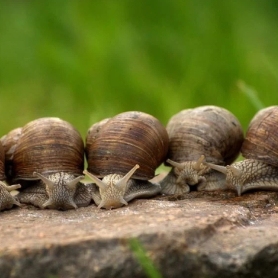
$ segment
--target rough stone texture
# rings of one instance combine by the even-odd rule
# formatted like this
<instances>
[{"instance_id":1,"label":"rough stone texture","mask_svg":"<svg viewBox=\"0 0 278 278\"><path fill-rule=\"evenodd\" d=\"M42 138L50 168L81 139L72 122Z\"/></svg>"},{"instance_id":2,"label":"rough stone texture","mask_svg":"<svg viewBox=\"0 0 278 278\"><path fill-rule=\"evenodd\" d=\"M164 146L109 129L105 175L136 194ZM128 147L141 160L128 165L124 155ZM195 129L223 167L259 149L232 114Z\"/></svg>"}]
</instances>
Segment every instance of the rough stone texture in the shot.
<instances>
[{"instance_id":1,"label":"rough stone texture","mask_svg":"<svg viewBox=\"0 0 278 278\"><path fill-rule=\"evenodd\" d=\"M268 192L257 192L247 193L240 197L235 196L234 192L214 192L208 193L192 192L184 196L168 197L162 196L148 200L136 200L132 202L128 206L113 210L99 210L94 205L69 211L39 210L29 205L0 213L1 221L0 232L1 236L0 255L0 277L40 277L44 278L65 277L147 277L130 248L130 239L137 237L156 267L164 277L278 277L278 217L276 204L278 200L278 193Z\"/></svg>"}]
</instances>

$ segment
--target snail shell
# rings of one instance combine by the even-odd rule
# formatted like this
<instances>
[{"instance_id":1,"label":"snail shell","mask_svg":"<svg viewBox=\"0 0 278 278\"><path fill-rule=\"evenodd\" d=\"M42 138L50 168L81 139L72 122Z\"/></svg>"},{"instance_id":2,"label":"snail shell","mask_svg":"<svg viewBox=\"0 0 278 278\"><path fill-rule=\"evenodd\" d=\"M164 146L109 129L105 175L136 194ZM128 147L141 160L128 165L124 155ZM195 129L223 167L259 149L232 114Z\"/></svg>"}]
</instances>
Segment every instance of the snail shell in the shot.
<instances>
[{"instance_id":1,"label":"snail shell","mask_svg":"<svg viewBox=\"0 0 278 278\"><path fill-rule=\"evenodd\" d=\"M23 191L18 195L20 202L29 203L42 208L50 208L65 209L74 208L87 205L90 201L90 196L83 199L84 185L79 182L83 177L82 173L84 165L84 143L78 131L69 123L58 118L50 117L36 119L26 124L22 129L19 138L15 140L16 144L13 155L12 164L12 177L13 181L20 181L23 187Z\"/></svg>"},{"instance_id":2,"label":"snail shell","mask_svg":"<svg viewBox=\"0 0 278 278\"><path fill-rule=\"evenodd\" d=\"M20 188L20 185L18 184L13 185L9 186L7 185L3 182L6 178L5 171L5 153L4 148L0 140L0 210L8 209L13 207L13 205L17 205L20 206L20 204L15 197L14 197L9 193L13 190Z\"/></svg>"},{"instance_id":3,"label":"snail shell","mask_svg":"<svg viewBox=\"0 0 278 278\"><path fill-rule=\"evenodd\" d=\"M12 172L13 166L12 168L13 161L14 151L17 145L18 140L21 134L22 129L21 127L11 130L9 133L5 135L0 139L4 148L5 152L5 172L7 179L8 183L9 183L13 182L11 180L13 175Z\"/></svg>"},{"instance_id":4,"label":"snail shell","mask_svg":"<svg viewBox=\"0 0 278 278\"><path fill-rule=\"evenodd\" d=\"M271 190L278 191L278 163L277 159L278 147L278 106L272 106L263 109L256 113L249 125L244 142L243 142L241 150L242 154L245 159L242 161L236 162L229 166L223 167L207 163L207 165L214 169L226 174L226 182L228 187L237 191L238 195L240 195L246 191L259 189L264 190Z\"/></svg>"},{"instance_id":5,"label":"snail shell","mask_svg":"<svg viewBox=\"0 0 278 278\"><path fill-rule=\"evenodd\" d=\"M155 176L155 169L164 161L168 148L168 136L164 126L154 117L142 112L132 111L122 113L108 120L99 131L98 135L92 143L88 144L90 141L90 135L86 139L86 153L88 161L88 170L95 175L101 177L114 173L125 174L136 164L141 165L132 177L136 179L148 180Z\"/></svg>"},{"instance_id":6,"label":"snail shell","mask_svg":"<svg viewBox=\"0 0 278 278\"><path fill-rule=\"evenodd\" d=\"M5 180L6 176L5 175L5 153L4 148L1 142L0 143L0 180Z\"/></svg>"},{"instance_id":7,"label":"snail shell","mask_svg":"<svg viewBox=\"0 0 278 278\"><path fill-rule=\"evenodd\" d=\"M108 118L101 120L101 121L94 124L88 129L86 137L86 141L85 148L86 156L90 155L89 152L90 148L91 150L91 145L96 139L99 136L101 129L107 122L110 118Z\"/></svg>"},{"instance_id":8,"label":"snail shell","mask_svg":"<svg viewBox=\"0 0 278 278\"><path fill-rule=\"evenodd\" d=\"M278 167L278 106L273 106L266 108L259 111L250 122L241 150L243 157L250 159L253 159Z\"/></svg>"},{"instance_id":9,"label":"snail shell","mask_svg":"<svg viewBox=\"0 0 278 278\"><path fill-rule=\"evenodd\" d=\"M119 114L112 118L104 121L101 125L93 126L89 131L86 140L86 155L88 162L88 169L89 173L85 171L96 183L100 181L95 177L102 178L102 185L97 184L100 188L100 197L94 199L99 205L99 207L114 208L126 204L130 199L147 196L148 197L157 194L160 190L160 186L147 181L154 177L156 168L164 161L167 153L169 140L167 132L164 126L154 117L146 113L137 111L130 111ZM119 184L123 184L121 188L121 193L115 193ZM132 180L128 181L132 175ZM106 186L107 190L104 190Z\"/></svg>"},{"instance_id":10,"label":"snail shell","mask_svg":"<svg viewBox=\"0 0 278 278\"><path fill-rule=\"evenodd\" d=\"M26 179L36 179L33 175L34 171L44 174L51 174L59 172L67 172L77 176L81 175L84 167L84 143L78 131L69 123L58 118L41 118L30 122L23 127L22 131L15 150L13 159L14 167L13 177L15 180Z\"/></svg>"},{"instance_id":11,"label":"snail shell","mask_svg":"<svg viewBox=\"0 0 278 278\"><path fill-rule=\"evenodd\" d=\"M243 138L243 130L237 118L230 112L223 108L215 106L201 106L196 108L183 110L171 117L166 127L169 135L169 148L166 165L171 165L174 167L161 183L163 193L168 194L180 194L189 192L190 188L189 186L196 185L198 190L212 190L224 188L225 176L210 169L202 164L203 158L208 162L220 165L225 165L229 164L235 160L239 153Z\"/></svg>"}]
</instances>

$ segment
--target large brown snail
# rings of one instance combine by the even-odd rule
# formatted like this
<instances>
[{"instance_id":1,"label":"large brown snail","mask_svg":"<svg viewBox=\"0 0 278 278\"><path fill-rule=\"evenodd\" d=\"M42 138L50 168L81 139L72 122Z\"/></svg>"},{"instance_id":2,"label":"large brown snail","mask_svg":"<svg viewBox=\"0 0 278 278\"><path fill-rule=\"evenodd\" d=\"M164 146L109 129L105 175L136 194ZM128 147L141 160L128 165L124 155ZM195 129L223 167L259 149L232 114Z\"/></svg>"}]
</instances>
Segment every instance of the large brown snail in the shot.
<instances>
[{"instance_id":1,"label":"large brown snail","mask_svg":"<svg viewBox=\"0 0 278 278\"><path fill-rule=\"evenodd\" d=\"M6 180L5 169L5 153L4 148L0 140L0 210L9 209L13 207L13 205L17 205L20 206L20 204L15 197L10 194L10 192L19 188L20 188L20 184L16 184L9 186L2 182Z\"/></svg>"},{"instance_id":2,"label":"large brown snail","mask_svg":"<svg viewBox=\"0 0 278 278\"><path fill-rule=\"evenodd\" d=\"M206 161L215 164L224 166L233 162L239 154L240 149L243 139L243 130L237 118L230 112L223 108L215 106L203 106L195 108L183 110L172 117L169 121L166 127L169 135L169 152L168 150L166 165L171 165L172 168L168 175L160 182L163 194L181 194L189 192L191 187L194 186L199 190L213 190L225 188L225 175L206 166L202 162Z\"/></svg>"},{"instance_id":3,"label":"large brown snail","mask_svg":"<svg viewBox=\"0 0 278 278\"><path fill-rule=\"evenodd\" d=\"M242 155L245 159L227 166L226 167L215 165L211 163L204 163L214 169L219 171L226 175L226 183L228 187L237 191L238 195L240 195L245 192L252 189L271 190L278 191L278 110L278 106L272 106L261 110L254 116L250 123L241 149Z\"/></svg>"},{"instance_id":4,"label":"large brown snail","mask_svg":"<svg viewBox=\"0 0 278 278\"><path fill-rule=\"evenodd\" d=\"M65 121L58 118L48 117L34 120L25 125L21 130L16 131L11 131L15 136L8 134L7 136L13 143L7 145L11 148L6 151L12 155L9 161L9 179L22 185L20 192L17 197L21 203L29 203L42 208L66 209L75 208L88 205L91 200L90 188L81 183L80 180L85 177L81 174L84 168L84 143L79 133L72 125Z\"/></svg>"},{"instance_id":5,"label":"large brown snail","mask_svg":"<svg viewBox=\"0 0 278 278\"><path fill-rule=\"evenodd\" d=\"M154 117L146 113L135 111L130 111L119 114L112 118L103 120L103 121L94 125L89 129L86 140L86 155L88 162L88 171L83 171L95 182L95 187L93 191L93 199L99 208L103 207L108 209L115 208L125 205L131 200L135 198L152 197L160 192L160 185L148 181L154 177L156 168L163 162L166 156L168 148L168 135L164 126Z\"/></svg>"}]
</instances>

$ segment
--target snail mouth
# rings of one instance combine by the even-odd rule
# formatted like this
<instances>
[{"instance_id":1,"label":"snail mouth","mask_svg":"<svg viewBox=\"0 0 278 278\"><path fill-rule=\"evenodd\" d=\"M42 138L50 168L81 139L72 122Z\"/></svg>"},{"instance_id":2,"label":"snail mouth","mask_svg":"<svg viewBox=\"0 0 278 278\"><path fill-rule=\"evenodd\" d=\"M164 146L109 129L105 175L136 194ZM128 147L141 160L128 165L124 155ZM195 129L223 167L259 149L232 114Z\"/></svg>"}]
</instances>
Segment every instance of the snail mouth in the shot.
<instances>
[{"instance_id":1,"label":"snail mouth","mask_svg":"<svg viewBox=\"0 0 278 278\"><path fill-rule=\"evenodd\" d=\"M189 169L184 169L177 177L176 182L178 185L182 185L187 184L185 185L193 186L198 185L200 178L197 173L193 172Z\"/></svg>"},{"instance_id":2,"label":"snail mouth","mask_svg":"<svg viewBox=\"0 0 278 278\"><path fill-rule=\"evenodd\" d=\"M56 202L50 198L48 201L43 204L43 208L53 209L62 210L77 209L77 205L75 204L73 200L61 200L60 202Z\"/></svg>"},{"instance_id":3,"label":"snail mouth","mask_svg":"<svg viewBox=\"0 0 278 278\"><path fill-rule=\"evenodd\" d=\"M122 201L117 199L113 200L113 198L111 201L111 198L108 202L108 200L102 200L98 207L98 208L113 209L121 207L124 205L127 205L125 201L124 200Z\"/></svg>"}]
</instances>

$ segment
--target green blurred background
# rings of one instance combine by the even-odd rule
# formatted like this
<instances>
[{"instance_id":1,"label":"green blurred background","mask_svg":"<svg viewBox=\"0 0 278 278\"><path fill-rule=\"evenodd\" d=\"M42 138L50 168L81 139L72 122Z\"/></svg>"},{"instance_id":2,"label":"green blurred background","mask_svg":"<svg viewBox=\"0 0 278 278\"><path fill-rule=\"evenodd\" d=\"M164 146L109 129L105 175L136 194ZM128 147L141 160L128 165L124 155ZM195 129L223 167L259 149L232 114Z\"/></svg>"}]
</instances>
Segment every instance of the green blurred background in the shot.
<instances>
[{"instance_id":1,"label":"green blurred background","mask_svg":"<svg viewBox=\"0 0 278 278\"><path fill-rule=\"evenodd\" d=\"M154 115L165 124L172 115L183 109L202 105L213 104L227 108L237 116L246 131L248 123L258 109L278 103L278 1L230 0L165 1L159 0L100 0L90 1L50 0L44 1L20 0L1 0L0 6L0 77L1 135L36 118L46 116L58 116L72 123L84 137L91 124L102 119L127 110L140 110Z\"/></svg>"}]
</instances>

